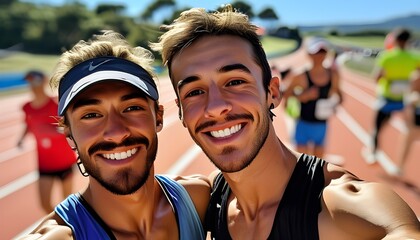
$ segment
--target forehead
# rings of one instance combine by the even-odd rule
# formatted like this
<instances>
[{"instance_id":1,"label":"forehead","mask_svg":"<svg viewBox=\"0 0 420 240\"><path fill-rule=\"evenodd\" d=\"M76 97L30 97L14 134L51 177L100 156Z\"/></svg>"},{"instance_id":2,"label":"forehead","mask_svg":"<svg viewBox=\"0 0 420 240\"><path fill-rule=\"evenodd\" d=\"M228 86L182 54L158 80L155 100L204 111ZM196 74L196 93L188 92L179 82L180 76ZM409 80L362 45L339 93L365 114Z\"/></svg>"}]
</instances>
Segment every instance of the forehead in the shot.
<instances>
[{"instance_id":1,"label":"forehead","mask_svg":"<svg viewBox=\"0 0 420 240\"><path fill-rule=\"evenodd\" d=\"M219 68L224 65L239 63L246 65L256 64L254 59L255 59L252 47L250 43L240 37L227 35L220 36L204 36L194 42L175 55L171 64L171 68L172 76L178 78L183 78L183 75L193 74L200 69L200 71L207 69L214 69Z\"/></svg>"},{"instance_id":2,"label":"forehead","mask_svg":"<svg viewBox=\"0 0 420 240\"><path fill-rule=\"evenodd\" d=\"M87 87L77 95L87 95L105 93L103 92L112 91L116 92L123 91L136 91L140 92L142 91L128 83L122 81L114 80L107 80L103 81L100 81L91 85Z\"/></svg>"},{"instance_id":3,"label":"forehead","mask_svg":"<svg viewBox=\"0 0 420 240\"><path fill-rule=\"evenodd\" d=\"M144 93L136 87L130 84L125 82L119 81L105 80L107 81L101 81L94 84L84 89L71 101L70 105L74 105L77 102L84 99L96 99L102 101L100 102L105 102L110 99L114 97L120 98L125 95L134 94L142 98L148 99Z\"/></svg>"}]
</instances>

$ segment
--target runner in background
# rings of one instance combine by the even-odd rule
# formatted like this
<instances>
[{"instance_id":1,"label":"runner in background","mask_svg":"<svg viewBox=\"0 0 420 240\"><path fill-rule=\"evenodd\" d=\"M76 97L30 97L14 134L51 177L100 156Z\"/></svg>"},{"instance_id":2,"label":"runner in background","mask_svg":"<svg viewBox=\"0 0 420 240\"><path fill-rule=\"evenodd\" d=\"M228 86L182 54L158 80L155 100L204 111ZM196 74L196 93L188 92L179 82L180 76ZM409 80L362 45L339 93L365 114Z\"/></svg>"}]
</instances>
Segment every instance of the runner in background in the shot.
<instances>
[{"instance_id":1,"label":"runner in background","mask_svg":"<svg viewBox=\"0 0 420 240\"><path fill-rule=\"evenodd\" d=\"M420 69L413 74L410 84L410 89L408 94L404 98L404 118L407 128L407 132L403 134L403 137L400 143L398 159L398 168L396 174L399 175L403 175L404 170L406 163L407 158L414 141L420 139Z\"/></svg>"},{"instance_id":2,"label":"runner in background","mask_svg":"<svg viewBox=\"0 0 420 240\"><path fill-rule=\"evenodd\" d=\"M22 109L25 114L25 129L17 144L19 148L23 148L23 141L29 132L34 136L36 142L39 178L38 183L39 194L41 205L46 214L52 212L54 204L51 203L51 198L54 181L58 179L62 192L62 199L66 198L72 191L73 166L76 162L76 155L70 147L64 135L58 131L56 118L58 106L56 100L47 94L45 86L48 81L47 76L43 73L39 71L29 71L24 78L28 83L32 93L33 97L31 101L24 104Z\"/></svg>"},{"instance_id":3,"label":"runner in background","mask_svg":"<svg viewBox=\"0 0 420 240\"><path fill-rule=\"evenodd\" d=\"M328 123L328 119L334 114L336 106L341 102L341 96L339 86L339 74L336 68L329 66L324 66L327 56L330 51L331 47L329 43L322 39L313 38L308 41L306 45L306 49L311 65L307 68L290 76L290 81L284 93L284 97L287 101L292 97L296 98L300 104L299 114L296 114L296 124L294 136L294 141L297 151L314 155L321 158L324 157L325 142ZM290 111L290 102L288 102L286 111L290 114L297 111Z\"/></svg>"},{"instance_id":4,"label":"runner in background","mask_svg":"<svg viewBox=\"0 0 420 240\"><path fill-rule=\"evenodd\" d=\"M377 65L375 72L375 79L377 82L377 106L376 115L374 121L374 127L372 137L373 145L371 149L363 149L362 153L365 157L367 162L370 164L376 163L377 158L376 154L379 147L379 139L381 131L386 123L388 123L390 118L393 113L401 111L404 108L403 99L404 94L408 92L409 86L409 80L410 76L417 67L420 67L420 59L414 54L407 49L411 34L409 30L402 28L396 29L389 35L391 39L386 41L392 42L392 36L394 36L394 46L391 48L384 51L378 56Z\"/></svg>"}]
</instances>

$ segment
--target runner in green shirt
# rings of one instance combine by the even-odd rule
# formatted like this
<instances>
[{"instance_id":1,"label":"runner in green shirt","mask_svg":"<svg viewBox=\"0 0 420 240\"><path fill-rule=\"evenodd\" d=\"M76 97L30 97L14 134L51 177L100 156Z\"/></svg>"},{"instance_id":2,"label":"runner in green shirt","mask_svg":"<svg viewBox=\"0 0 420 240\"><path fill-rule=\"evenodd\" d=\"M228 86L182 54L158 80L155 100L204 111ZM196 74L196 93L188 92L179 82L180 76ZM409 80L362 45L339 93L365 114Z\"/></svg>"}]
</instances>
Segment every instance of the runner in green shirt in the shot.
<instances>
[{"instance_id":1,"label":"runner in green shirt","mask_svg":"<svg viewBox=\"0 0 420 240\"><path fill-rule=\"evenodd\" d=\"M367 159L369 163L376 163L375 153L378 148L378 142L380 130L389 120L392 113L403 110L404 106L403 101L403 96L408 92L409 86L409 80L411 75L416 68L420 68L420 57L408 50L407 48L411 35L407 29L399 28L393 32L395 46L391 49L386 50L379 55L377 62L377 72L375 78L378 84L377 86L378 102L375 119L375 126L373 134L373 146L372 151Z\"/></svg>"}]
</instances>

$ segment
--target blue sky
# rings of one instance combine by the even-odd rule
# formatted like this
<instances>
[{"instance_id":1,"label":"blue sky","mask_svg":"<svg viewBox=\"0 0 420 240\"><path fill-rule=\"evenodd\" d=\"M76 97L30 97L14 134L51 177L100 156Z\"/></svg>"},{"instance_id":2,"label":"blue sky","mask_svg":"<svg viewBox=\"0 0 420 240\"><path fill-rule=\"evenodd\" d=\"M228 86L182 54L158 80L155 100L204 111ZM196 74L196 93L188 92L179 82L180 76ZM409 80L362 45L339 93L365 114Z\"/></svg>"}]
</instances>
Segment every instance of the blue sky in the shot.
<instances>
[{"instance_id":1,"label":"blue sky","mask_svg":"<svg viewBox=\"0 0 420 240\"><path fill-rule=\"evenodd\" d=\"M275 9L276 13L280 18L280 23L291 26L327 24L356 23L374 23L391 18L415 14L420 14L420 0L349 0L345 1L335 0L248 0L243 0L253 6L253 11L257 13L266 7L271 7ZM125 5L130 15L137 15L144 10L147 6L155 0L78 0L93 9L99 3L115 3ZM209 9L215 9L222 4L229 2L231 0L176 0L178 7L201 7ZM55 4L62 4L73 0L25 0L29 2Z\"/></svg>"}]
</instances>

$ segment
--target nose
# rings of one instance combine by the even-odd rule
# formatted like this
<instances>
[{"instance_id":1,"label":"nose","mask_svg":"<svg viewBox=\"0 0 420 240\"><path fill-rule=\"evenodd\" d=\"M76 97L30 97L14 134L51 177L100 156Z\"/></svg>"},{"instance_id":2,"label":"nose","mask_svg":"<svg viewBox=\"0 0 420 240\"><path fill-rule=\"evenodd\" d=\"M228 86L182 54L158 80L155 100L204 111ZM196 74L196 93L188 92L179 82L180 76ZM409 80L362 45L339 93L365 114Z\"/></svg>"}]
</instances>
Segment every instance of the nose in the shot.
<instances>
[{"instance_id":1,"label":"nose","mask_svg":"<svg viewBox=\"0 0 420 240\"><path fill-rule=\"evenodd\" d=\"M232 110L232 106L231 104L226 98L221 91L217 86L211 86L208 91L208 95L207 104L205 111L205 117L209 118L214 117L219 117L225 115L231 111Z\"/></svg>"},{"instance_id":2,"label":"nose","mask_svg":"<svg viewBox=\"0 0 420 240\"><path fill-rule=\"evenodd\" d=\"M118 143L123 141L125 138L129 136L130 132L127 126L127 124L125 124L123 116L121 116L117 111L113 111L109 113L105 125L106 123L104 134L104 140Z\"/></svg>"}]
</instances>

